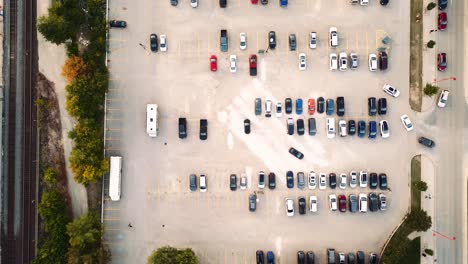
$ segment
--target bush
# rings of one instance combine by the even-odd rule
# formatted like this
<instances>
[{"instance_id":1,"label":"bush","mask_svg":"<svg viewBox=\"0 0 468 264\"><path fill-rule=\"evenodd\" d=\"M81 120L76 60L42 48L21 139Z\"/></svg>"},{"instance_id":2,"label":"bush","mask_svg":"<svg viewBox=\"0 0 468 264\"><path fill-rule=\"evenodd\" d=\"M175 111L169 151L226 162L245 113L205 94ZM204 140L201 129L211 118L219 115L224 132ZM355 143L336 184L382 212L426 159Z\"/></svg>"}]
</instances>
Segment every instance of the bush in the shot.
<instances>
[{"instance_id":1,"label":"bush","mask_svg":"<svg viewBox=\"0 0 468 264\"><path fill-rule=\"evenodd\" d=\"M88 72L88 68L86 64L83 59L77 56L72 56L67 59L62 67L62 71L61 75L66 79L68 83L72 83L78 76L82 77L86 76Z\"/></svg>"},{"instance_id":2,"label":"bush","mask_svg":"<svg viewBox=\"0 0 468 264\"><path fill-rule=\"evenodd\" d=\"M424 252L428 255L433 256L434 252L432 249L425 249Z\"/></svg>"},{"instance_id":3,"label":"bush","mask_svg":"<svg viewBox=\"0 0 468 264\"><path fill-rule=\"evenodd\" d=\"M49 190L52 189L56 186L58 179L57 171L53 168L47 168L44 173L44 174L43 178L42 178L45 185Z\"/></svg>"},{"instance_id":4,"label":"bush","mask_svg":"<svg viewBox=\"0 0 468 264\"><path fill-rule=\"evenodd\" d=\"M198 264L198 259L194 253L190 248L179 250L175 248L169 246L165 246L157 249L148 257L148 264Z\"/></svg>"},{"instance_id":5,"label":"bush","mask_svg":"<svg viewBox=\"0 0 468 264\"><path fill-rule=\"evenodd\" d=\"M438 93L439 89L439 87L431 84L429 83L427 83L424 89L424 94L431 97L436 94Z\"/></svg>"},{"instance_id":6,"label":"bush","mask_svg":"<svg viewBox=\"0 0 468 264\"><path fill-rule=\"evenodd\" d=\"M436 7L438 5L434 2L430 2L427 6L427 10L429 10L429 11Z\"/></svg>"},{"instance_id":7,"label":"bush","mask_svg":"<svg viewBox=\"0 0 468 264\"><path fill-rule=\"evenodd\" d=\"M431 40L425 45L429 48L433 48L435 46L436 42L432 40Z\"/></svg>"},{"instance_id":8,"label":"bush","mask_svg":"<svg viewBox=\"0 0 468 264\"><path fill-rule=\"evenodd\" d=\"M66 53L67 57L78 56L79 56L79 49L78 42L73 40L65 43L66 47Z\"/></svg>"},{"instance_id":9,"label":"bush","mask_svg":"<svg viewBox=\"0 0 468 264\"><path fill-rule=\"evenodd\" d=\"M419 210L412 210L410 214L408 216L408 223L411 228L417 231L427 231L432 225L432 221L431 217L427 215L427 212L421 209L417 209Z\"/></svg>"},{"instance_id":10,"label":"bush","mask_svg":"<svg viewBox=\"0 0 468 264\"><path fill-rule=\"evenodd\" d=\"M427 190L428 187L426 182L420 180L420 181L414 183L414 187L418 190L422 192Z\"/></svg>"}]
</instances>

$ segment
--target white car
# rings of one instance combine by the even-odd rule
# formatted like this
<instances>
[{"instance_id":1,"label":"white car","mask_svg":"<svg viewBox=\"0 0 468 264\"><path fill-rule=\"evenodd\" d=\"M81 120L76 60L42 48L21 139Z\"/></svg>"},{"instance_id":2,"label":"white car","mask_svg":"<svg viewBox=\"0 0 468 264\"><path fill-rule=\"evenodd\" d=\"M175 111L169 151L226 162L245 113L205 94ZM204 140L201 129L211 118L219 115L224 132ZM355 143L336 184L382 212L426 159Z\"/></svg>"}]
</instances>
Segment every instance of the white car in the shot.
<instances>
[{"instance_id":1,"label":"white car","mask_svg":"<svg viewBox=\"0 0 468 264\"><path fill-rule=\"evenodd\" d=\"M317 46L317 39L316 32L311 32L309 36L310 38L310 40L309 45L311 49L315 49Z\"/></svg>"},{"instance_id":2,"label":"white car","mask_svg":"<svg viewBox=\"0 0 468 264\"><path fill-rule=\"evenodd\" d=\"M347 128L346 121L344 120L340 120L338 124L339 128L339 132L341 137L343 137L347 136Z\"/></svg>"},{"instance_id":3,"label":"white car","mask_svg":"<svg viewBox=\"0 0 468 264\"><path fill-rule=\"evenodd\" d=\"M345 52L341 52L339 55L339 61L340 67L340 71L346 71L347 69L347 63L348 65L347 61L348 60L347 58L347 54Z\"/></svg>"},{"instance_id":4,"label":"white car","mask_svg":"<svg viewBox=\"0 0 468 264\"><path fill-rule=\"evenodd\" d=\"M333 118L327 118L327 137L331 139L335 137L335 119Z\"/></svg>"},{"instance_id":5,"label":"white car","mask_svg":"<svg viewBox=\"0 0 468 264\"><path fill-rule=\"evenodd\" d=\"M336 53L332 53L329 55L330 59L330 70L332 71L337 70L338 66L338 58Z\"/></svg>"},{"instance_id":6,"label":"white car","mask_svg":"<svg viewBox=\"0 0 468 264\"><path fill-rule=\"evenodd\" d=\"M368 200L367 199L367 195L363 193L360 193L359 196L359 212L364 213L368 212L367 211L367 204Z\"/></svg>"},{"instance_id":7,"label":"white car","mask_svg":"<svg viewBox=\"0 0 468 264\"><path fill-rule=\"evenodd\" d=\"M386 195L382 193L381 193L378 195L379 199L379 208L381 211L385 211L387 206L387 204Z\"/></svg>"},{"instance_id":8,"label":"white car","mask_svg":"<svg viewBox=\"0 0 468 264\"><path fill-rule=\"evenodd\" d=\"M303 71L306 70L306 55L304 53L300 53L299 56L299 69Z\"/></svg>"},{"instance_id":9,"label":"white car","mask_svg":"<svg viewBox=\"0 0 468 264\"><path fill-rule=\"evenodd\" d=\"M235 73L237 71L236 62L236 55L230 55L230 71L231 73Z\"/></svg>"},{"instance_id":10,"label":"white car","mask_svg":"<svg viewBox=\"0 0 468 264\"><path fill-rule=\"evenodd\" d=\"M345 173L341 173L340 176L340 183L339 188L342 189L346 189L347 183L347 175Z\"/></svg>"},{"instance_id":11,"label":"white car","mask_svg":"<svg viewBox=\"0 0 468 264\"><path fill-rule=\"evenodd\" d=\"M282 104L281 102L277 102L276 105L276 117L281 117L282 115Z\"/></svg>"},{"instance_id":12,"label":"white car","mask_svg":"<svg viewBox=\"0 0 468 264\"><path fill-rule=\"evenodd\" d=\"M337 198L335 194L330 194L329 197L329 204L331 211L336 211L337 209Z\"/></svg>"},{"instance_id":13,"label":"white car","mask_svg":"<svg viewBox=\"0 0 468 264\"><path fill-rule=\"evenodd\" d=\"M349 65L350 63L350 68L353 70L358 68L359 64L358 56L357 53L351 53L350 56L350 61Z\"/></svg>"},{"instance_id":14,"label":"white car","mask_svg":"<svg viewBox=\"0 0 468 264\"><path fill-rule=\"evenodd\" d=\"M167 41L166 36L165 34L161 34L160 37L160 51L162 52L166 52L167 50Z\"/></svg>"},{"instance_id":15,"label":"white car","mask_svg":"<svg viewBox=\"0 0 468 264\"><path fill-rule=\"evenodd\" d=\"M245 50L247 46L246 33L242 32L241 34L240 32L240 48L241 50Z\"/></svg>"},{"instance_id":16,"label":"white car","mask_svg":"<svg viewBox=\"0 0 468 264\"><path fill-rule=\"evenodd\" d=\"M265 102L265 116L267 117L271 117L272 107L272 101L268 99Z\"/></svg>"},{"instance_id":17,"label":"white car","mask_svg":"<svg viewBox=\"0 0 468 264\"><path fill-rule=\"evenodd\" d=\"M360 183L359 184L361 188L366 188L368 183L368 175L367 171L360 171L359 180Z\"/></svg>"},{"instance_id":18,"label":"white car","mask_svg":"<svg viewBox=\"0 0 468 264\"><path fill-rule=\"evenodd\" d=\"M266 182L265 178L266 176L264 171L260 171L259 173L259 177L258 188L263 189L265 188L265 182Z\"/></svg>"},{"instance_id":19,"label":"white car","mask_svg":"<svg viewBox=\"0 0 468 264\"><path fill-rule=\"evenodd\" d=\"M388 124L387 120L383 120L379 122L381 134L382 139L383 138L388 138L390 135L390 133Z\"/></svg>"},{"instance_id":20,"label":"white car","mask_svg":"<svg viewBox=\"0 0 468 264\"><path fill-rule=\"evenodd\" d=\"M311 212L317 212L318 207L318 203L317 196L310 196L309 201L309 207Z\"/></svg>"},{"instance_id":21,"label":"white car","mask_svg":"<svg viewBox=\"0 0 468 264\"><path fill-rule=\"evenodd\" d=\"M308 188L311 189L316 189L316 173L314 171L310 171L309 173L308 180Z\"/></svg>"},{"instance_id":22,"label":"white car","mask_svg":"<svg viewBox=\"0 0 468 264\"><path fill-rule=\"evenodd\" d=\"M360 5L363 6L368 5L369 4L369 0L360 0Z\"/></svg>"},{"instance_id":23,"label":"white car","mask_svg":"<svg viewBox=\"0 0 468 264\"><path fill-rule=\"evenodd\" d=\"M198 0L191 0L191 7L196 8L198 5Z\"/></svg>"},{"instance_id":24,"label":"white car","mask_svg":"<svg viewBox=\"0 0 468 264\"><path fill-rule=\"evenodd\" d=\"M369 69L372 73L373 72L377 70L377 57L374 53L370 53L372 54L369 54Z\"/></svg>"},{"instance_id":25,"label":"white car","mask_svg":"<svg viewBox=\"0 0 468 264\"><path fill-rule=\"evenodd\" d=\"M247 178L245 174L243 174L241 178L240 185L240 189L242 190L246 190L247 186Z\"/></svg>"},{"instance_id":26,"label":"white car","mask_svg":"<svg viewBox=\"0 0 468 264\"><path fill-rule=\"evenodd\" d=\"M330 47L334 48L338 46L338 37L337 28L335 27L330 27L329 31L329 35Z\"/></svg>"},{"instance_id":27,"label":"white car","mask_svg":"<svg viewBox=\"0 0 468 264\"><path fill-rule=\"evenodd\" d=\"M443 108L446 106L448 100L449 92L448 90L443 90L440 95L439 98L437 106Z\"/></svg>"},{"instance_id":28,"label":"white car","mask_svg":"<svg viewBox=\"0 0 468 264\"><path fill-rule=\"evenodd\" d=\"M400 118L406 130L409 131L413 130L414 128L412 123L408 116L405 114L400 117Z\"/></svg>"},{"instance_id":29,"label":"white car","mask_svg":"<svg viewBox=\"0 0 468 264\"><path fill-rule=\"evenodd\" d=\"M289 198L287 198L286 203L287 216L294 216L294 203L293 199Z\"/></svg>"},{"instance_id":30,"label":"white car","mask_svg":"<svg viewBox=\"0 0 468 264\"><path fill-rule=\"evenodd\" d=\"M394 97L398 97L400 95L400 91L396 88L388 84L385 84L383 87L384 92L385 92L390 95Z\"/></svg>"},{"instance_id":31,"label":"white car","mask_svg":"<svg viewBox=\"0 0 468 264\"><path fill-rule=\"evenodd\" d=\"M324 173L320 173L319 182L320 180L319 185L319 189L321 190L325 190L326 188L326 174Z\"/></svg>"},{"instance_id":32,"label":"white car","mask_svg":"<svg viewBox=\"0 0 468 264\"><path fill-rule=\"evenodd\" d=\"M355 171L351 171L350 173L350 177L349 186L352 188L356 188L357 186L357 172Z\"/></svg>"}]
</instances>

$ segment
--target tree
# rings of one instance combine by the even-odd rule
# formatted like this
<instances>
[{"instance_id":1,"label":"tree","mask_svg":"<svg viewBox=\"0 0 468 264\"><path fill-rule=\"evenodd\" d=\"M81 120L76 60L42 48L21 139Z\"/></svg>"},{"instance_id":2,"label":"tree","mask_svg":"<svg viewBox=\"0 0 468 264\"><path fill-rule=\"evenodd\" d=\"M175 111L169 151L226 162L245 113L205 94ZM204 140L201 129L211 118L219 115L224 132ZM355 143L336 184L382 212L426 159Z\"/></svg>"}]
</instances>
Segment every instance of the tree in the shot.
<instances>
[{"instance_id":1,"label":"tree","mask_svg":"<svg viewBox=\"0 0 468 264\"><path fill-rule=\"evenodd\" d=\"M168 246L167 246L156 249L148 258L148 264L198 264L198 259L194 253L190 248L178 250L178 249Z\"/></svg>"},{"instance_id":2,"label":"tree","mask_svg":"<svg viewBox=\"0 0 468 264\"><path fill-rule=\"evenodd\" d=\"M49 8L48 12L48 16L42 16L38 18L37 28L39 32L43 35L45 39L53 43L58 45L63 43L69 39L73 36L73 32L69 32L68 24L63 16L58 15L61 6L57 1Z\"/></svg>"},{"instance_id":3,"label":"tree","mask_svg":"<svg viewBox=\"0 0 468 264\"><path fill-rule=\"evenodd\" d=\"M44 173L43 180L44 183L48 189L54 189L57 183L57 172L54 168L50 168L50 167L46 169Z\"/></svg>"},{"instance_id":4,"label":"tree","mask_svg":"<svg viewBox=\"0 0 468 264\"><path fill-rule=\"evenodd\" d=\"M430 2L427 6L427 10L429 10L429 11L436 7L438 5L434 2Z\"/></svg>"},{"instance_id":5,"label":"tree","mask_svg":"<svg viewBox=\"0 0 468 264\"><path fill-rule=\"evenodd\" d=\"M415 230L418 231L427 231L432 225L432 221L431 217L427 215L427 212L421 209L416 209L418 210L412 210L408 216L407 220L410 227Z\"/></svg>"},{"instance_id":6,"label":"tree","mask_svg":"<svg viewBox=\"0 0 468 264\"><path fill-rule=\"evenodd\" d=\"M424 89L424 94L431 97L436 94L438 93L439 89L439 87L431 84L429 83L427 83Z\"/></svg>"},{"instance_id":7,"label":"tree","mask_svg":"<svg viewBox=\"0 0 468 264\"><path fill-rule=\"evenodd\" d=\"M433 48L435 46L436 42L433 40L431 40L425 45L429 48Z\"/></svg>"},{"instance_id":8,"label":"tree","mask_svg":"<svg viewBox=\"0 0 468 264\"><path fill-rule=\"evenodd\" d=\"M414 188L417 190L422 191L420 192L426 191L428 187L426 182L425 182L421 180L414 183Z\"/></svg>"},{"instance_id":9,"label":"tree","mask_svg":"<svg viewBox=\"0 0 468 264\"><path fill-rule=\"evenodd\" d=\"M73 56L68 58L62 68L62 72L61 75L66 79L68 83L72 83L77 77L85 77L88 71L87 65L83 59L77 56Z\"/></svg>"}]
</instances>

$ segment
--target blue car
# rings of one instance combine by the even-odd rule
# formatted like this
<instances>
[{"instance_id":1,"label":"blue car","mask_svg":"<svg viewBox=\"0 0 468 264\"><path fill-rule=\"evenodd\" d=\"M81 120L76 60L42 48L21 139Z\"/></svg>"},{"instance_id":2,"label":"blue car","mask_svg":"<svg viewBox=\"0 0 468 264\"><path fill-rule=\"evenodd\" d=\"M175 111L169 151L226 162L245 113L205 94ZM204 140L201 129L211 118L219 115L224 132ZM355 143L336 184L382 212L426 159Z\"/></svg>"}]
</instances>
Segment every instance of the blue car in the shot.
<instances>
[{"instance_id":1,"label":"blue car","mask_svg":"<svg viewBox=\"0 0 468 264\"><path fill-rule=\"evenodd\" d=\"M266 258L267 260L267 264L272 264L276 263L274 261L274 255L272 251L268 251L267 254Z\"/></svg>"},{"instance_id":2,"label":"blue car","mask_svg":"<svg viewBox=\"0 0 468 264\"><path fill-rule=\"evenodd\" d=\"M302 99L296 99L296 114L300 115L301 113L302 115L303 109L303 103Z\"/></svg>"},{"instance_id":3,"label":"blue car","mask_svg":"<svg viewBox=\"0 0 468 264\"><path fill-rule=\"evenodd\" d=\"M369 133L368 137L369 139L373 139L376 138L377 132L377 125L376 121L370 121L369 124Z\"/></svg>"},{"instance_id":4,"label":"blue car","mask_svg":"<svg viewBox=\"0 0 468 264\"><path fill-rule=\"evenodd\" d=\"M364 138L366 135L366 125L365 121L361 120L358 123L358 136L362 138Z\"/></svg>"},{"instance_id":5,"label":"blue car","mask_svg":"<svg viewBox=\"0 0 468 264\"><path fill-rule=\"evenodd\" d=\"M327 99L326 104L326 114L331 116L332 114L333 116L334 110L334 103L333 99Z\"/></svg>"},{"instance_id":6,"label":"blue car","mask_svg":"<svg viewBox=\"0 0 468 264\"><path fill-rule=\"evenodd\" d=\"M287 171L287 188L294 188L294 182L293 175L294 175L292 171Z\"/></svg>"},{"instance_id":7,"label":"blue car","mask_svg":"<svg viewBox=\"0 0 468 264\"><path fill-rule=\"evenodd\" d=\"M280 0L280 7L286 7L288 4L288 0Z\"/></svg>"}]
</instances>

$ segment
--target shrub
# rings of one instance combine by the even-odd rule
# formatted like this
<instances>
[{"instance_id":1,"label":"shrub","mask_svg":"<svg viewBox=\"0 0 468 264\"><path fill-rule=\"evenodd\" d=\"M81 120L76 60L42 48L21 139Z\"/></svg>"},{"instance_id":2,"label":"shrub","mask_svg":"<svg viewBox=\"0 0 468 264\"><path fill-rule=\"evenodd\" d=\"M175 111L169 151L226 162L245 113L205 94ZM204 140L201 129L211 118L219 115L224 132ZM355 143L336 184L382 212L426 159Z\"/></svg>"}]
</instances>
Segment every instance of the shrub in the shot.
<instances>
[{"instance_id":1,"label":"shrub","mask_svg":"<svg viewBox=\"0 0 468 264\"><path fill-rule=\"evenodd\" d=\"M148 258L148 264L198 264L198 259L194 253L190 248L178 250L178 249L168 246L167 246L156 249Z\"/></svg>"},{"instance_id":2,"label":"shrub","mask_svg":"<svg viewBox=\"0 0 468 264\"><path fill-rule=\"evenodd\" d=\"M69 83L73 82L78 76L82 77L86 76L88 72L88 68L86 64L83 59L77 56L73 56L68 58L62 68L62 72L61 74L67 81Z\"/></svg>"},{"instance_id":3,"label":"shrub","mask_svg":"<svg viewBox=\"0 0 468 264\"><path fill-rule=\"evenodd\" d=\"M429 10L429 11L436 7L438 5L434 2L430 2L427 6L427 10Z\"/></svg>"},{"instance_id":4,"label":"shrub","mask_svg":"<svg viewBox=\"0 0 468 264\"><path fill-rule=\"evenodd\" d=\"M43 181L47 188L50 189L54 189L54 188L56 185L58 180L57 171L53 168L47 168L44 173L43 177Z\"/></svg>"},{"instance_id":5,"label":"shrub","mask_svg":"<svg viewBox=\"0 0 468 264\"><path fill-rule=\"evenodd\" d=\"M424 252L429 255L432 256L433 256L434 252L432 249L425 249Z\"/></svg>"},{"instance_id":6,"label":"shrub","mask_svg":"<svg viewBox=\"0 0 468 264\"><path fill-rule=\"evenodd\" d=\"M424 94L431 97L436 94L438 93L439 89L439 87L431 84L429 83L427 83L424 89Z\"/></svg>"},{"instance_id":7,"label":"shrub","mask_svg":"<svg viewBox=\"0 0 468 264\"><path fill-rule=\"evenodd\" d=\"M433 48L435 46L436 42L432 40L428 41L429 42L425 45L429 48Z\"/></svg>"},{"instance_id":8,"label":"shrub","mask_svg":"<svg viewBox=\"0 0 468 264\"><path fill-rule=\"evenodd\" d=\"M432 221L431 217L427 215L427 212L421 209L416 209L418 210L412 210L410 214L408 216L408 223L411 228L417 231L427 231L432 225Z\"/></svg>"},{"instance_id":9,"label":"shrub","mask_svg":"<svg viewBox=\"0 0 468 264\"><path fill-rule=\"evenodd\" d=\"M420 181L414 183L414 187L418 190L422 192L427 190L428 187L426 182L420 180Z\"/></svg>"}]
</instances>

